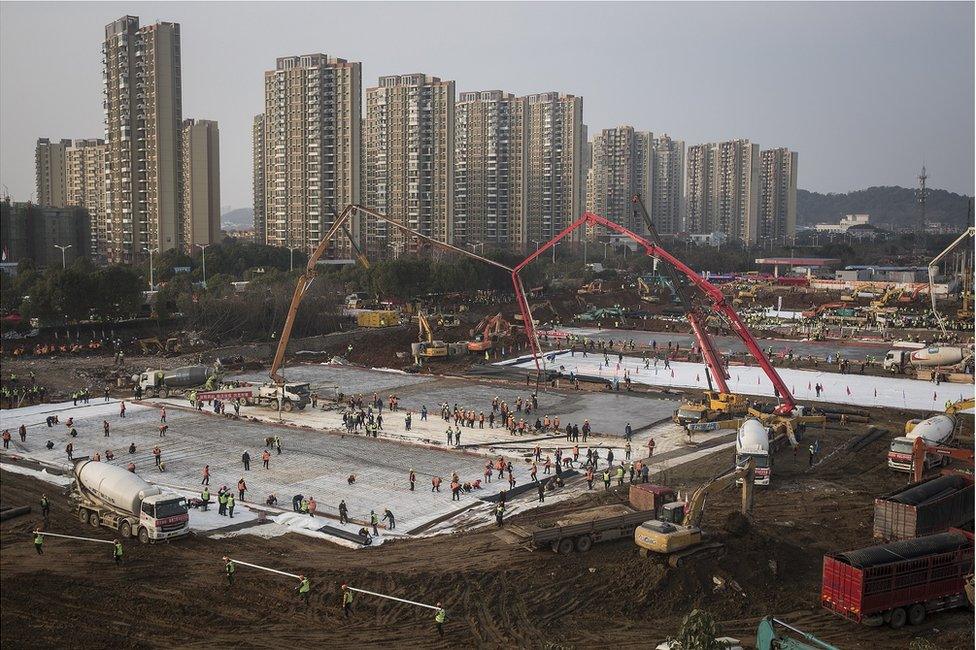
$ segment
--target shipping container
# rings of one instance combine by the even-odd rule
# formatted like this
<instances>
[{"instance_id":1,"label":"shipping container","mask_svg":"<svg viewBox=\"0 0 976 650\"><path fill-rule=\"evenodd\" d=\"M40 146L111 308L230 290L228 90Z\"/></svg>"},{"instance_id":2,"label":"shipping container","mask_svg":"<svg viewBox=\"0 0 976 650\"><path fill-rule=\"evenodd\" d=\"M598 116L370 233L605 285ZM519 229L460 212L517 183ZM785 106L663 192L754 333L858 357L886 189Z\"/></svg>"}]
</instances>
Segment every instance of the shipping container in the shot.
<instances>
[{"instance_id":1,"label":"shipping container","mask_svg":"<svg viewBox=\"0 0 976 650\"><path fill-rule=\"evenodd\" d=\"M967 576L973 572L973 537L961 531L954 530L920 538L895 542L842 553L824 556L821 601L823 607L850 620L870 625L888 624L895 629L907 622L917 626L930 613L958 606L967 602L964 590Z\"/></svg>"},{"instance_id":2,"label":"shipping container","mask_svg":"<svg viewBox=\"0 0 976 650\"><path fill-rule=\"evenodd\" d=\"M944 475L911 484L894 492L881 496L875 500L873 533L875 538L884 541L894 541L920 537L946 531L951 528L960 526L974 519L974 485L972 477L961 475Z\"/></svg>"}]
</instances>

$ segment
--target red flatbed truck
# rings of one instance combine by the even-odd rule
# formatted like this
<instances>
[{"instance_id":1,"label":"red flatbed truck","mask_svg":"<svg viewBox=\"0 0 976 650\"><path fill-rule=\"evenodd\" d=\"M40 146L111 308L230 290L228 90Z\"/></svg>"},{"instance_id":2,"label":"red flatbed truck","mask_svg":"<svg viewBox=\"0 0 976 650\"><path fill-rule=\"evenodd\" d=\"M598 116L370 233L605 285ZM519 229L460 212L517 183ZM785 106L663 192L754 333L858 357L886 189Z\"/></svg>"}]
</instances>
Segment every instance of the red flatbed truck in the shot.
<instances>
[{"instance_id":1,"label":"red flatbed truck","mask_svg":"<svg viewBox=\"0 0 976 650\"><path fill-rule=\"evenodd\" d=\"M907 622L913 625L921 624L929 613L950 609L968 603L965 591L967 578L973 574L974 546L972 534L956 529L947 532L824 556L821 603L824 608L853 621L873 626L886 623L897 630Z\"/></svg>"}]
</instances>

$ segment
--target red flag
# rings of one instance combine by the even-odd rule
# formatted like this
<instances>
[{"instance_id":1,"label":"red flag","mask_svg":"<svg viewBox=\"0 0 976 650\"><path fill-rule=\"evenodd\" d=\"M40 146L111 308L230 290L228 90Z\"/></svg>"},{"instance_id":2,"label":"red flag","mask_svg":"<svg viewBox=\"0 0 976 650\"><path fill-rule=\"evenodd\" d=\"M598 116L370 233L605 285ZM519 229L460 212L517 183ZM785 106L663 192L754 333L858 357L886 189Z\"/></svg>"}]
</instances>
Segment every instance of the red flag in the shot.
<instances>
[{"instance_id":1,"label":"red flag","mask_svg":"<svg viewBox=\"0 0 976 650\"><path fill-rule=\"evenodd\" d=\"M874 396L876 399L877 395L877 390L875 387L874 392Z\"/></svg>"},{"instance_id":2,"label":"red flag","mask_svg":"<svg viewBox=\"0 0 976 650\"><path fill-rule=\"evenodd\" d=\"M934 392L933 397L933 401L937 401L937 392Z\"/></svg>"},{"instance_id":3,"label":"red flag","mask_svg":"<svg viewBox=\"0 0 976 650\"><path fill-rule=\"evenodd\" d=\"M808 391L812 390L812 382L808 382Z\"/></svg>"},{"instance_id":4,"label":"red flag","mask_svg":"<svg viewBox=\"0 0 976 650\"><path fill-rule=\"evenodd\" d=\"M757 375L757 385L760 385L761 383L761 377L758 377Z\"/></svg>"},{"instance_id":5,"label":"red flag","mask_svg":"<svg viewBox=\"0 0 976 650\"><path fill-rule=\"evenodd\" d=\"M849 387L849 385L846 389L847 395L849 396L851 395L851 391Z\"/></svg>"},{"instance_id":6,"label":"red flag","mask_svg":"<svg viewBox=\"0 0 976 650\"><path fill-rule=\"evenodd\" d=\"M675 373L673 369L672 368L671 377L673 378L675 377Z\"/></svg>"},{"instance_id":7,"label":"red flag","mask_svg":"<svg viewBox=\"0 0 976 650\"><path fill-rule=\"evenodd\" d=\"M700 381L700 375L698 374L696 374L696 383Z\"/></svg>"}]
</instances>

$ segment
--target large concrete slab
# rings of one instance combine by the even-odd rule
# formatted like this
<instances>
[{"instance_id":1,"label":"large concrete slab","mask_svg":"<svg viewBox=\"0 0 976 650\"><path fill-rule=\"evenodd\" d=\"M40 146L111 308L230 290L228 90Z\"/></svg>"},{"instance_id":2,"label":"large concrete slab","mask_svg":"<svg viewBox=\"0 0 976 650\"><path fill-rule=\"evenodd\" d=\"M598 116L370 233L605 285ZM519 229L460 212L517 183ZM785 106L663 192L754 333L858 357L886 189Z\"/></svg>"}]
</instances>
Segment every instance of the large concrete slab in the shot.
<instances>
[{"instance_id":1,"label":"large concrete slab","mask_svg":"<svg viewBox=\"0 0 976 650\"><path fill-rule=\"evenodd\" d=\"M347 366L324 364L302 364L284 368L282 372L288 382L308 382L312 391L323 391L328 394L327 390L336 386L347 395L378 392L382 394L397 388L430 381L433 377L417 374L408 374L401 372L391 372ZM230 379L253 382L268 382L267 370L262 370L234 375Z\"/></svg>"}]
</instances>

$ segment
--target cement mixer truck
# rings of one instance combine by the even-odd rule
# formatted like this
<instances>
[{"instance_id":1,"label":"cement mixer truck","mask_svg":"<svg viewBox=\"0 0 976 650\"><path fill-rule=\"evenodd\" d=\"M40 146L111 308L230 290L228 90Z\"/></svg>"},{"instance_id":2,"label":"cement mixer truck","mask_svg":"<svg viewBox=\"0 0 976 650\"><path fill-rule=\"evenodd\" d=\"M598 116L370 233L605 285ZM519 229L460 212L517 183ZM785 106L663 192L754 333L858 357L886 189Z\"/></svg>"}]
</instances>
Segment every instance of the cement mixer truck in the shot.
<instances>
[{"instance_id":1,"label":"cement mixer truck","mask_svg":"<svg viewBox=\"0 0 976 650\"><path fill-rule=\"evenodd\" d=\"M913 445L916 438L922 438L927 446L938 446L945 445L951 441L954 435L956 421L952 416L942 414L923 420L912 420L906 423L906 436L896 437L891 441L887 459L888 467L893 470L907 473L912 471L912 461ZM949 456L932 455L926 455L925 468L937 467L950 461Z\"/></svg>"},{"instance_id":2,"label":"cement mixer truck","mask_svg":"<svg viewBox=\"0 0 976 650\"><path fill-rule=\"evenodd\" d=\"M768 486L770 482L772 466L772 457L770 453L770 444L769 429L762 424L758 419L749 418L739 427L736 441L735 460L736 466L742 467L752 458L755 462L755 475L754 484Z\"/></svg>"},{"instance_id":3,"label":"cement mixer truck","mask_svg":"<svg viewBox=\"0 0 976 650\"><path fill-rule=\"evenodd\" d=\"M219 374L216 368L199 365L197 366L188 366L165 371L149 369L131 378L137 387L137 391L141 396L167 398L173 389L203 386L208 390L213 388L219 378Z\"/></svg>"},{"instance_id":4,"label":"cement mixer truck","mask_svg":"<svg viewBox=\"0 0 976 650\"><path fill-rule=\"evenodd\" d=\"M919 349L894 349L887 352L883 361L883 368L890 372L900 374L914 374L917 378L927 381L931 380L934 372L944 375L947 380L953 380L955 375L962 375L955 380L965 383L972 381L973 359L973 348L936 345Z\"/></svg>"},{"instance_id":5,"label":"cement mixer truck","mask_svg":"<svg viewBox=\"0 0 976 650\"><path fill-rule=\"evenodd\" d=\"M73 497L78 503L78 518L96 528L103 526L115 531L123 538L137 537L142 544L179 537L189 533L188 521L189 517L185 498L175 494L166 494L158 487L150 484L135 474L115 465L85 459L76 461L73 469L75 480Z\"/></svg>"}]
</instances>

